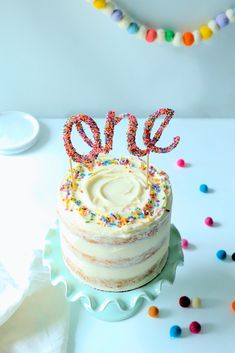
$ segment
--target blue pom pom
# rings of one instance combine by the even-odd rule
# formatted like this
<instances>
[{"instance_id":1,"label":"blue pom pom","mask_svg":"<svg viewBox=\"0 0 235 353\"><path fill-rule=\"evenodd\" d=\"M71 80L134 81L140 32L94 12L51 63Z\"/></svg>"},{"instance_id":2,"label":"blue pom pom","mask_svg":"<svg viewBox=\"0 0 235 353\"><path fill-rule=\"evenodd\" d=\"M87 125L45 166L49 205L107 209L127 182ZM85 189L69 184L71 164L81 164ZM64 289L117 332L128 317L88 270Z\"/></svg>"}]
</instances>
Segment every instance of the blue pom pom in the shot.
<instances>
[{"instance_id":1,"label":"blue pom pom","mask_svg":"<svg viewBox=\"0 0 235 353\"><path fill-rule=\"evenodd\" d=\"M180 336L182 332L181 328L177 325L175 325L171 327L170 330L170 336L171 338L175 338Z\"/></svg>"},{"instance_id":2,"label":"blue pom pom","mask_svg":"<svg viewBox=\"0 0 235 353\"><path fill-rule=\"evenodd\" d=\"M133 22L128 26L127 30L130 34L134 34L138 32L139 31L139 27L138 24L137 24Z\"/></svg>"},{"instance_id":3,"label":"blue pom pom","mask_svg":"<svg viewBox=\"0 0 235 353\"><path fill-rule=\"evenodd\" d=\"M208 191L208 186L205 184L201 184L200 187L200 191L204 193L207 193Z\"/></svg>"},{"instance_id":4,"label":"blue pom pom","mask_svg":"<svg viewBox=\"0 0 235 353\"><path fill-rule=\"evenodd\" d=\"M216 257L221 260L225 260L227 255L226 251L224 250L218 250L216 254Z\"/></svg>"}]
</instances>

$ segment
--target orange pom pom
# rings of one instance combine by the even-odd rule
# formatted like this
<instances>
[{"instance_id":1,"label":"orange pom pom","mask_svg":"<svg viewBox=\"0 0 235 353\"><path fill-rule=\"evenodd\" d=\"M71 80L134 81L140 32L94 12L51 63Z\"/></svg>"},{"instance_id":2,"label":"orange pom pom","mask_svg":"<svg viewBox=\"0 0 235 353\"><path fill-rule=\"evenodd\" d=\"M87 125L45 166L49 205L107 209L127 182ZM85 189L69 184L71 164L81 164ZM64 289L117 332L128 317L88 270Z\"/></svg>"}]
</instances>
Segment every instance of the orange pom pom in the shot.
<instances>
[{"instance_id":1,"label":"orange pom pom","mask_svg":"<svg viewBox=\"0 0 235 353\"><path fill-rule=\"evenodd\" d=\"M231 309L234 313L235 311L235 299L234 301L232 301L231 305Z\"/></svg>"},{"instance_id":2,"label":"orange pom pom","mask_svg":"<svg viewBox=\"0 0 235 353\"><path fill-rule=\"evenodd\" d=\"M155 306L151 306L150 308L149 306L148 313L150 317L155 318L157 317L159 313L159 309Z\"/></svg>"},{"instance_id":3,"label":"orange pom pom","mask_svg":"<svg viewBox=\"0 0 235 353\"><path fill-rule=\"evenodd\" d=\"M183 42L185 46L191 46L194 42L194 37L192 33L190 32L185 32L183 35Z\"/></svg>"}]
</instances>

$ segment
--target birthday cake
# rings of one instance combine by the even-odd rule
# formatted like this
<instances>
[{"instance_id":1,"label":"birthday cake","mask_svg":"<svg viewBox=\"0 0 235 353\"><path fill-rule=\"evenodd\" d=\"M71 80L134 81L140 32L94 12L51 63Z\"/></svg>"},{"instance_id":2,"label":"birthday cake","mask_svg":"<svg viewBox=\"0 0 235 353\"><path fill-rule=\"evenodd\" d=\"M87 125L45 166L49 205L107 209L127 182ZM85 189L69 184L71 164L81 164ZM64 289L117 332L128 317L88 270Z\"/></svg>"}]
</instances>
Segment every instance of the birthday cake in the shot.
<instances>
[{"instance_id":1,"label":"birthday cake","mask_svg":"<svg viewBox=\"0 0 235 353\"><path fill-rule=\"evenodd\" d=\"M122 158L113 158L109 155L100 154L92 166L87 167L82 163L78 163L74 170L74 191L71 187L72 180L70 172L61 184L58 211L60 221L61 243L63 257L65 263L72 273L79 277L82 281L98 289L109 291L126 291L143 285L151 280L161 272L167 260L169 242L172 195L169 179L165 172L157 170L151 165L149 171L149 184L146 188L146 165L144 161L136 157Z\"/></svg>"},{"instance_id":2,"label":"birthday cake","mask_svg":"<svg viewBox=\"0 0 235 353\"><path fill-rule=\"evenodd\" d=\"M178 145L180 138L176 136L171 144L165 147L157 147L156 144L174 114L173 110L164 108L155 112L146 120L142 139L147 149L141 150L136 143L136 134L138 126L138 122L135 116L125 113L118 116L113 112L108 113L104 129L105 143L103 147L100 137L100 131L95 121L86 115L80 114L69 118L65 124L63 136L65 149L70 159L70 171L63 181L60 187L59 199L57 208L60 224L61 246L64 261L69 270L82 281L97 289L108 291L125 291L139 287L150 281L160 273L167 260L169 243L172 195L169 179L166 173L149 165L149 153L167 153L171 151ZM112 158L109 153L113 146L114 127L121 122L124 118L128 119L127 146L131 157ZM85 142L92 148L89 154L85 155L79 154L74 147L71 138L72 129L74 126ZM164 117L163 121L151 139L151 132L156 119ZM87 135L81 123L87 124L93 136L93 142ZM142 156L147 156L147 164L142 160ZM77 163L73 168L72 161Z\"/></svg>"}]
</instances>

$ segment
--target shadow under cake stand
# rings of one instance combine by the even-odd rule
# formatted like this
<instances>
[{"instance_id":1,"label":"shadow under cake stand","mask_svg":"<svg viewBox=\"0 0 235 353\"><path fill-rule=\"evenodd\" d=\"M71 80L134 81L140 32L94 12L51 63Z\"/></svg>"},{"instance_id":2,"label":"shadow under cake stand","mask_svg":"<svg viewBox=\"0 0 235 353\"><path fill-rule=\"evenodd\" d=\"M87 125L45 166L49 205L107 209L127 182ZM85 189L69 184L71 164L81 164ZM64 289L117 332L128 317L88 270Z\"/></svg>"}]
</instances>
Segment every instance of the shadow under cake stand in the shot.
<instances>
[{"instance_id":1,"label":"shadow under cake stand","mask_svg":"<svg viewBox=\"0 0 235 353\"><path fill-rule=\"evenodd\" d=\"M181 240L180 233L174 225L171 225L169 251L168 259L164 268L160 274L147 284L139 288L124 292L107 292L95 289L85 284L71 273L64 263L61 251L59 230L57 221L54 226L49 229L45 239L45 245L43 259L44 264L49 268L51 283L55 286L60 283L63 283L65 287L65 297L71 302L79 301L84 307L88 311L97 318L106 321L117 321L124 320L136 314L141 308L145 300L150 301L156 299L160 293L164 282L174 283L177 265L183 265L183 254L181 246Z\"/></svg>"}]
</instances>

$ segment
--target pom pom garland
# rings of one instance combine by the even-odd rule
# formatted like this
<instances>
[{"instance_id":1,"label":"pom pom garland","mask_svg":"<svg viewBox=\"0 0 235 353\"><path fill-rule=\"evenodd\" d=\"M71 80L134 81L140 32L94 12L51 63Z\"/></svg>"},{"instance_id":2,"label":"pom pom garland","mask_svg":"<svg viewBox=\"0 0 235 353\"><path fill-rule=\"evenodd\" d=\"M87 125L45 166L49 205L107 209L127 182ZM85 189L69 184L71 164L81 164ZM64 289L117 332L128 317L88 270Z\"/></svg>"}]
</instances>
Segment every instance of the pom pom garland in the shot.
<instances>
[{"instance_id":1,"label":"pom pom garland","mask_svg":"<svg viewBox=\"0 0 235 353\"><path fill-rule=\"evenodd\" d=\"M124 12L121 8L117 8L117 6L114 2L105 0L89 0L88 2L92 3L95 8L110 16L111 16L112 20L118 24L120 28L126 29L128 33L134 35L138 38L142 39L149 43L155 42L160 43L166 42L171 43L175 46L179 47L183 44L184 46L189 47L193 45L198 45L201 41L201 39L206 40L210 39L213 35L231 23L235 23L235 8L230 8L220 13L212 19L208 21L208 25L201 25L198 30L190 31L186 31L182 33L175 31L171 29L162 29L148 28L143 24L137 24L137 22L126 14L124 16Z\"/></svg>"}]
</instances>

